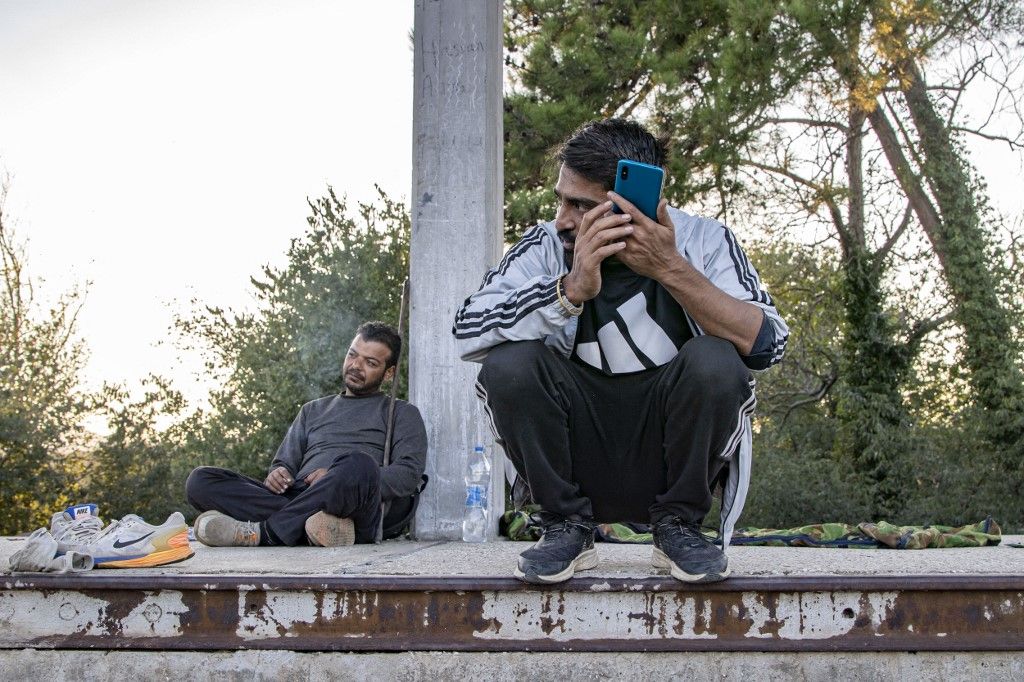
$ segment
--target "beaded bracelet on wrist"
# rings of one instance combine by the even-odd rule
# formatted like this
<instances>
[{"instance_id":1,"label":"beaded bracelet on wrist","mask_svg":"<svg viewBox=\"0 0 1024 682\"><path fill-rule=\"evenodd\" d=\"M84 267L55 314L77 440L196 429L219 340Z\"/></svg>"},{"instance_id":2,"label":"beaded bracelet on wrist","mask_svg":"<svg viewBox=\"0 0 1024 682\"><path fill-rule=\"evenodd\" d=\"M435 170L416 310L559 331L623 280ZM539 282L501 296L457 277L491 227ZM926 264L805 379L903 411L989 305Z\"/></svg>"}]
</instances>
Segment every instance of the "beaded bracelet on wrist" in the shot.
<instances>
[{"instance_id":1,"label":"beaded bracelet on wrist","mask_svg":"<svg viewBox=\"0 0 1024 682\"><path fill-rule=\"evenodd\" d=\"M563 285L564 275L556 279L556 291L559 302L565 311L571 316L576 317L583 313L583 305L578 306L572 303L563 293Z\"/></svg>"}]
</instances>

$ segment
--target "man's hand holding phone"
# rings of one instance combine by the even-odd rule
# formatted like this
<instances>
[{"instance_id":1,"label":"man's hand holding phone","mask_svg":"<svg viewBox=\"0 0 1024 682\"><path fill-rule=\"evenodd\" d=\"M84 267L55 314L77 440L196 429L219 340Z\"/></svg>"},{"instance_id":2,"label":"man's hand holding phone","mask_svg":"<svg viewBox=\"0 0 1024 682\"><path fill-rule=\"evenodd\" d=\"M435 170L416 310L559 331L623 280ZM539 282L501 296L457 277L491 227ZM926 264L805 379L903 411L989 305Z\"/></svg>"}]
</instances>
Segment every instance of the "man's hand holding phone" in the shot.
<instances>
[{"instance_id":1,"label":"man's hand holding phone","mask_svg":"<svg viewBox=\"0 0 1024 682\"><path fill-rule=\"evenodd\" d=\"M621 252L626 246L624 239L633 233L633 226L629 224L632 218L629 213L616 214L612 212L612 201L606 201L585 212L575 238L573 253L573 267L563 281L565 296L573 303L578 305L597 296L601 288L600 263L610 256Z\"/></svg>"},{"instance_id":2,"label":"man's hand holding phone","mask_svg":"<svg viewBox=\"0 0 1024 682\"><path fill-rule=\"evenodd\" d=\"M617 256L636 273L661 282L668 273L679 267L683 259L676 246L674 225L669 215L666 199L660 199L657 210L657 222L648 217L628 200L614 192L609 192L609 196L624 214L631 216L632 224L634 229L632 235L624 241L624 248Z\"/></svg>"}]
</instances>

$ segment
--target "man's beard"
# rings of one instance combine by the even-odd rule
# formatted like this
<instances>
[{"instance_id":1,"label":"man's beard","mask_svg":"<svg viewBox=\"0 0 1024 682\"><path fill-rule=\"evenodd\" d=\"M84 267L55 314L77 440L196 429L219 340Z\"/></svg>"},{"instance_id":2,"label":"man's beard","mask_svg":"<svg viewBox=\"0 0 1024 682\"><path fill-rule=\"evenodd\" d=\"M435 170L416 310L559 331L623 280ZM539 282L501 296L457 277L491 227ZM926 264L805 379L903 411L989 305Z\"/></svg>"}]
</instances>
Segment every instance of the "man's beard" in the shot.
<instances>
[{"instance_id":1,"label":"man's beard","mask_svg":"<svg viewBox=\"0 0 1024 682\"><path fill-rule=\"evenodd\" d=\"M568 271L571 272L573 267L574 252L563 248L563 256L565 265ZM618 255L612 254L603 261L602 262L602 267L606 263L618 266L625 267Z\"/></svg>"},{"instance_id":2,"label":"man's beard","mask_svg":"<svg viewBox=\"0 0 1024 682\"><path fill-rule=\"evenodd\" d=\"M362 379L355 379L360 383L351 383L348 374L343 374L343 383L348 394L357 395L369 394L377 392L380 386L383 382L383 377L375 383L365 383L365 377Z\"/></svg>"}]
</instances>

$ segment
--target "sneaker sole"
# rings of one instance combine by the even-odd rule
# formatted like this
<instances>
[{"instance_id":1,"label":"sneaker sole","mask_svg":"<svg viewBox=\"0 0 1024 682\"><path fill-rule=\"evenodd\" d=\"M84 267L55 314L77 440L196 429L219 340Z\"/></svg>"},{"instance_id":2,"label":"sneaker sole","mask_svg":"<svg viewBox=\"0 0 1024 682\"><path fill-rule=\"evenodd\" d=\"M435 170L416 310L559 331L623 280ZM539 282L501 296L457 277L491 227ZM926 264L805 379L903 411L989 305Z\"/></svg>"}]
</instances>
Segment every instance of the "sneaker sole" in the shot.
<instances>
[{"instance_id":1,"label":"sneaker sole","mask_svg":"<svg viewBox=\"0 0 1024 682\"><path fill-rule=\"evenodd\" d=\"M529 576L521 571L517 566L514 572L515 577L526 582L534 584L550 584L562 582L567 580L573 576L575 571L580 571L595 568L597 564L597 550L592 548L583 552L565 569L557 574Z\"/></svg>"},{"instance_id":2,"label":"sneaker sole","mask_svg":"<svg viewBox=\"0 0 1024 682\"><path fill-rule=\"evenodd\" d=\"M192 557L194 553L188 542L187 531L183 531L168 540L169 549L162 550L136 558L104 561L95 563L96 568L142 568L159 566L183 561Z\"/></svg>"},{"instance_id":3,"label":"sneaker sole","mask_svg":"<svg viewBox=\"0 0 1024 682\"><path fill-rule=\"evenodd\" d=\"M340 518L322 512L318 512L307 519L305 523L305 531L314 546L327 547L352 546L355 541L354 523L348 518Z\"/></svg>"},{"instance_id":4,"label":"sneaker sole","mask_svg":"<svg viewBox=\"0 0 1024 682\"><path fill-rule=\"evenodd\" d=\"M714 573L709 573L691 574L684 571L676 564L662 551L655 547L652 554L652 565L657 569L669 570L670 574L675 578L681 581L689 583L708 583L721 581L725 579L730 575L731 570L727 563L725 571Z\"/></svg>"}]
</instances>

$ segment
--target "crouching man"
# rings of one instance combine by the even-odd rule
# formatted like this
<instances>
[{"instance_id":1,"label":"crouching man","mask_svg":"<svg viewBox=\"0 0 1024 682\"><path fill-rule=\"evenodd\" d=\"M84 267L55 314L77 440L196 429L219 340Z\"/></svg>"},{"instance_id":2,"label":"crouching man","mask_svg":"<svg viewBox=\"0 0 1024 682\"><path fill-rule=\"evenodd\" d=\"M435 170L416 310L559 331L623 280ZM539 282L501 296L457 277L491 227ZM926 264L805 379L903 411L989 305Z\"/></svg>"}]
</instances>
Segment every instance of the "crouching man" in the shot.
<instances>
[{"instance_id":1,"label":"crouching man","mask_svg":"<svg viewBox=\"0 0 1024 682\"><path fill-rule=\"evenodd\" d=\"M561 165L554 193L559 203L555 218L528 231L458 310L453 330L463 359L482 363L478 388L507 454L542 510L543 537L521 555L514 575L530 583L555 583L596 565L595 522L651 522L654 533L653 564L685 582L712 582L729 576L728 558L699 530L717 484L724 484L721 537L726 546L746 496L751 454L751 415L754 405L752 370L764 369L780 360L789 332L734 235L719 222L685 213L662 201L653 220L612 190L620 158L665 167L666 146L637 123L614 119L586 124L566 141L556 156Z\"/></svg>"},{"instance_id":2,"label":"crouching man","mask_svg":"<svg viewBox=\"0 0 1024 682\"><path fill-rule=\"evenodd\" d=\"M201 513L194 524L196 539L209 546L293 546L297 545L338 546L374 542L383 513L384 538L399 536L411 520L426 460L427 443L424 425L418 408L404 401L396 401L394 433L389 466L382 468L389 400L380 390L381 383L394 378L402 340L393 327L378 321L360 325L344 359L343 371L344 392L303 404L271 463L266 480L260 481L223 468L201 467L194 469L186 481L187 501Z\"/></svg>"}]
</instances>

